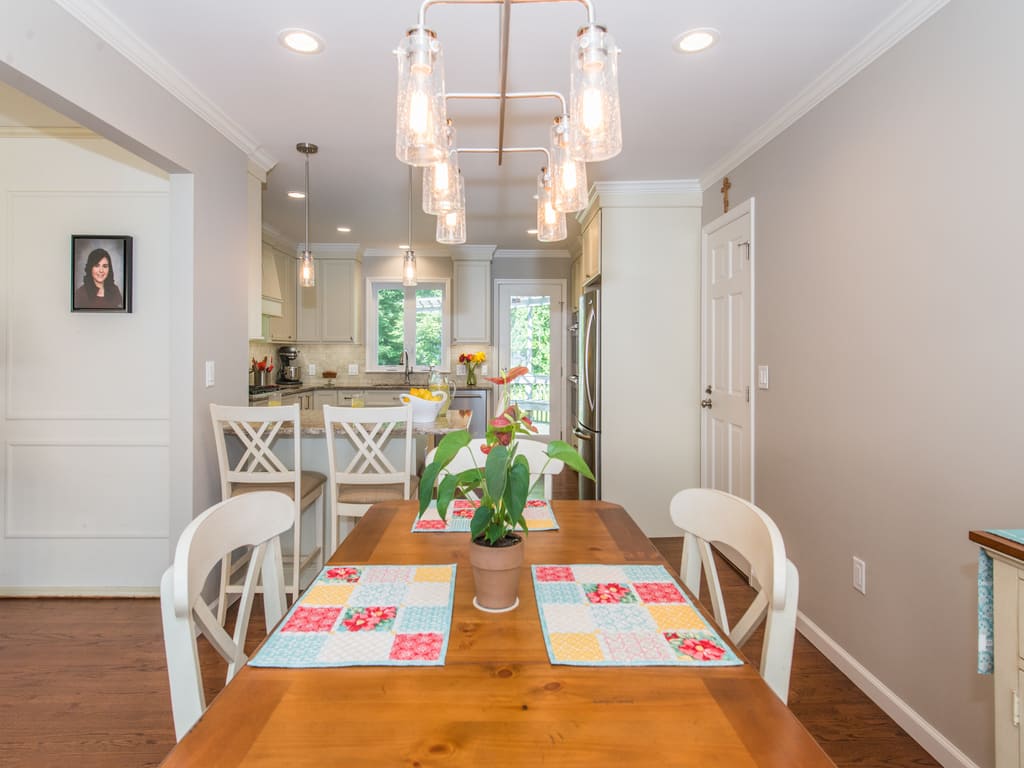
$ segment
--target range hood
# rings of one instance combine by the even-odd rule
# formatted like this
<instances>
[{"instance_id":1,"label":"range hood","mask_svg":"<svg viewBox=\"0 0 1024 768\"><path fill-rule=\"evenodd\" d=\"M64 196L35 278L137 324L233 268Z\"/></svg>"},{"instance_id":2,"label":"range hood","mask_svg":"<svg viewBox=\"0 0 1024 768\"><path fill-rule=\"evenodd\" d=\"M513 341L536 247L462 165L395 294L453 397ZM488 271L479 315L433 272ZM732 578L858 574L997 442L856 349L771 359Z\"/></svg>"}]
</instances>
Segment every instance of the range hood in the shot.
<instances>
[{"instance_id":1,"label":"range hood","mask_svg":"<svg viewBox=\"0 0 1024 768\"><path fill-rule=\"evenodd\" d=\"M273 255L265 251L262 256L262 314L280 318L283 314L283 301L279 276Z\"/></svg>"}]
</instances>

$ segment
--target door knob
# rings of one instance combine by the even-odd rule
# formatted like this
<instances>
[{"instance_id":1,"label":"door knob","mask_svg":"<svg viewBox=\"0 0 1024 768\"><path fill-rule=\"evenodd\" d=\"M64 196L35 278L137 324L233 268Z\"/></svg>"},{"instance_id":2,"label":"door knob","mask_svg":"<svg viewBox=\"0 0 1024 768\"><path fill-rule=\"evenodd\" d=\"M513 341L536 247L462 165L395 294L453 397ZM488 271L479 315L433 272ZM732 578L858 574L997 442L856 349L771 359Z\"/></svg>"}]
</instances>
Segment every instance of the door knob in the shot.
<instances>
[{"instance_id":1,"label":"door knob","mask_svg":"<svg viewBox=\"0 0 1024 768\"><path fill-rule=\"evenodd\" d=\"M712 393L712 387L710 384L706 386L705 390L705 394L709 395L709 397Z\"/></svg>"},{"instance_id":2,"label":"door knob","mask_svg":"<svg viewBox=\"0 0 1024 768\"><path fill-rule=\"evenodd\" d=\"M705 399L701 400L701 407L704 408L708 408L708 409L712 408L712 401L710 397Z\"/></svg>"}]
</instances>

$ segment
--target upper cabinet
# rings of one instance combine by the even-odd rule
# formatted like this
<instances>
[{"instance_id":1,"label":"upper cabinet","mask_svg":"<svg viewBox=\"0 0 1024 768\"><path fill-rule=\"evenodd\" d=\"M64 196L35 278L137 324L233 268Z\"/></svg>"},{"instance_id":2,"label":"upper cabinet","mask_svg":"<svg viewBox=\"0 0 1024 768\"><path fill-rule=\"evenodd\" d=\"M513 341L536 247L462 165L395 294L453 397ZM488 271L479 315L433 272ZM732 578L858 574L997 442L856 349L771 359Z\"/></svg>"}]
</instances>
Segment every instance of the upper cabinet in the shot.
<instances>
[{"instance_id":1,"label":"upper cabinet","mask_svg":"<svg viewBox=\"0 0 1024 768\"><path fill-rule=\"evenodd\" d=\"M279 290L280 308L280 315L271 316L269 320L269 336L272 341L285 341L292 342L296 340L296 315L295 308L298 261L292 256L264 243L264 251L270 257L267 259L268 273L271 266L276 270L276 277ZM265 278L266 283L272 282Z\"/></svg>"},{"instance_id":2,"label":"upper cabinet","mask_svg":"<svg viewBox=\"0 0 1024 768\"><path fill-rule=\"evenodd\" d=\"M490 343L491 331L491 264L489 259L454 259L453 270L453 313L452 344L470 343Z\"/></svg>"},{"instance_id":3,"label":"upper cabinet","mask_svg":"<svg viewBox=\"0 0 1024 768\"><path fill-rule=\"evenodd\" d=\"M311 288L296 287L296 322L297 340L307 342L356 343L360 341L358 318L359 310L361 267L356 255L357 246L313 244L316 274L316 285Z\"/></svg>"},{"instance_id":4,"label":"upper cabinet","mask_svg":"<svg viewBox=\"0 0 1024 768\"><path fill-rule=\"evenodd\" d=\"M602 239L601 235L602 211L599 208L584 226L582 236L582 253L580 261L580 276L581 284L584 284L597 276L601 273L601 255Z\"/></svg>"},{"instance_id":5,"label":"upper cabinet","mask_svg":"<svg viewBox=\"0 0 1024 768\"><path fill-rule=\"evenodd\" d=\"M248 168L247 185L246 241L248 284L248 300L247 325L250 340L263 337L262 283L263 261L262 234L262 185L266 180L266 173L250 162Z\"/></svg>"}]
</instances>

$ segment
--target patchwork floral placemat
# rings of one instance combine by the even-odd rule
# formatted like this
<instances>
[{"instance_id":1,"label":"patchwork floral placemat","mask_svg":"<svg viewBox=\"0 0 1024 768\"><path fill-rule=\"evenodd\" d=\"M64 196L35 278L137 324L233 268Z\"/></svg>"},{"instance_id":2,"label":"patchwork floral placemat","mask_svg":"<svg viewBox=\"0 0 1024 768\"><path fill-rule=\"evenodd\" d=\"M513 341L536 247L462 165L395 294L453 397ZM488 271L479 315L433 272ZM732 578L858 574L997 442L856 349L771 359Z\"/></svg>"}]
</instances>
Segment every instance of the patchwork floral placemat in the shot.
<instances>
[{"instance_id":1,"label":"patchwork floral placemat","mask_svg":"<svg viewBox=\"0 0 1024 768\"><path fill-rule=\"evenodd\" d=\"M264 667L332 667L374 665L443 666L450 632L456 564L438 565L371 565L326 567L296 603L249 664Z\"/></svg>"},{"instance_id":2,"label":"patchwork floral placemat","mask_svg":"<svg viewBox=\"0 0 1024 768\"><path fill-rule=\"evenodd\" d=\"M449 532L470 532L470 523L481 502L462 499L452 500L449 506L446 520L442 520L437 512L436 501L432 501L421 517L414 521L412 532L438 531ZM559 528L550 504L547 500L529 499L524 509L524 517L529 531L557 530Z\"/></svg>"},{"instance_id":3,"label":"patchwork floral placemat","mask_svg":"<svg viewBox=\"0 0 1024 768\"><path fill-rule=\"evenodd\" d=\"M584 565L536 565L532 567L535 593L547 650L552 664L595 666L652 666L656 665L691 666L735 666L743 663L691 603L673 578L661 565Z\"/></svg>"}]
</instances>

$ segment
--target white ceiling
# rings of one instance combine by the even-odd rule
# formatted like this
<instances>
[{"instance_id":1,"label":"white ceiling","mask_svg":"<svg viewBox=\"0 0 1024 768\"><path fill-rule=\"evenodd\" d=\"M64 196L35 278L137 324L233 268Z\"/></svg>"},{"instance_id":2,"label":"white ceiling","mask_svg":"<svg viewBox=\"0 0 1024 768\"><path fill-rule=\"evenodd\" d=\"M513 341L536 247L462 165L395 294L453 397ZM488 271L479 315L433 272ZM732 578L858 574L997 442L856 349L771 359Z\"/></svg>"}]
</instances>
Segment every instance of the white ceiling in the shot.
<instances>
[{"instance_id":1,"label":"white ceiling","mask_svg":"<svg viewBox=\"0 0 1024 768\"><path fill-rule=\"evenodd\" d=\"M286 198L285 191L303 186L303 158L293 147L302 140L318 144L321 152L311 158L310 241L358 243L367 248L394 249L407 238L407 169L394 156L396 66L392 52L407 29L415 25L421 4L412 0L173 0L61 0L61 4L84 19L112 45L154 71L255 157L273 165L263 199L265 223L294 243L303 240L303 202ZM821 95L943 4L942 0L595 0L596 21L607 27L621 48L620 75L624 150L616 159L587 165L590 181L713 180L727 165ZM578 229L571 217L568 241L543 245L525 231L535 225L535 180L542 154L509 155L499 168L494 155L463 155L460 159L467 187L468 244L494 244L503 249L574 249ZM508 90L556 90L568 95L570 43L587 14L579 2L513 4L511 12ZM447 91L498 91L500 5L455 3L430 6L425 19L444 46ZM505 146L545 145L556 101L510 101ZM497 142L497 102L452 101L449 106L461 146L494 146ZM298 26L314 31L327 42L324 52L313 57L290 53L276 42L280 29ZM673 53L671 39L686 29L706 26L721 30L718 45L696 56ZM414 170L413 246L434 251L434 218L420 212L418 169ZM351 226L352 234L337 233L337 226Z\"/></svg>"}]
</instances>

